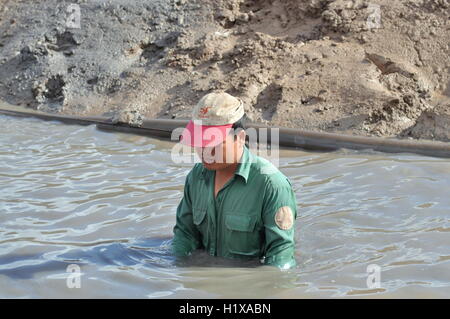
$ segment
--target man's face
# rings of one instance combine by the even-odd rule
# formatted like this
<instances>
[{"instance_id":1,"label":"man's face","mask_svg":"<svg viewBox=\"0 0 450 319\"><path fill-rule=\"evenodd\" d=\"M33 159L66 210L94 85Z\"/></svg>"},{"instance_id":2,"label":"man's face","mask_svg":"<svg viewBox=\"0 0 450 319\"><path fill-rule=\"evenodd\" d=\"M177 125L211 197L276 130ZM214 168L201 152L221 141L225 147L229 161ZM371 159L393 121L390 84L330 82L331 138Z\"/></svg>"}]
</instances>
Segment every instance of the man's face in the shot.
<instances>
[{"instance_id":1,"label":"man's face","mask_svg":"<svg viewBox=\"0 0 450 319\"><path fill-rule=\"evenodd\" d=\"M220 144L214 147L203 147L205 148L196 147L195 150L205 168L209 170L221 170L226 168L238 162L239 158L240 152L245 142L245 131L240 131L236 137L232 134L228 134L225 140Z\"/></svg>"}]
</instances>

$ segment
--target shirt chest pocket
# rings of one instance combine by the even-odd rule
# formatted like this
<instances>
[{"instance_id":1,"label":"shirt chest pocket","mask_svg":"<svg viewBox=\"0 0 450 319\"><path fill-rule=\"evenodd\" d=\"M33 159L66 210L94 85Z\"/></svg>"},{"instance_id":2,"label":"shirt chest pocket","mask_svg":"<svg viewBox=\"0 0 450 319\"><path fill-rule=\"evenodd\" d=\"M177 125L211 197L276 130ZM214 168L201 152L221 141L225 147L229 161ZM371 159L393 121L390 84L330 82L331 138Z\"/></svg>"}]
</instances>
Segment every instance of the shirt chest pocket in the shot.
<instances>
[{"instance_id":1,"label":"shirt chest pocket","mask_svg":"<svg viewBox=\"0 0 450 319\"><path fill-rule=\"evenodd\" d=\"M209 227L208 223L207 210L202 208L193 208L193 222L196 228L197 228L201 235L201 240L204 247L208 247L209 243L208 228Z\"/></svg>"},{"instance_id":2,"label":"shirt chest pocket","mask_svg":"<svg viewBox=\"0 0 450 319\"><path fill-rule=\"evenodd\" d=\"M254 215L246 215L232 214L228 213L225 217L225 241L227 250L233 254L240 255L258 257L261 249L261 236L257 226L258 216Z\"/></svg>"},{"instance_id":3,"label":"shirt chest pocket","mask_svg":"<svg viewBox=\"0 0 450 319\"><path fill-rule=\"evenodd\" d=\"M203 222L205 219L206 213L206 209L196 208L194 208L193 211L193 222L196 226L200 226Z\"/></svg>"}]
</instances>

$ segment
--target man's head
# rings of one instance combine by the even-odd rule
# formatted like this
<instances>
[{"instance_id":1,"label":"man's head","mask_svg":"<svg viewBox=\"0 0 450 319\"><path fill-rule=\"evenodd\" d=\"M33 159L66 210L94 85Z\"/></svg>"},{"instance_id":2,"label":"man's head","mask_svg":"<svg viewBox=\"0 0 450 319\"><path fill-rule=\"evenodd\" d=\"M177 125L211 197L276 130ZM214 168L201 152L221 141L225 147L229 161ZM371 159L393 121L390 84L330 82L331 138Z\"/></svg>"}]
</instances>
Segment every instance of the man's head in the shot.
<instances>
[{"instance_id":1,"label":"man's head","mask_svg":"<svg viewBox=\"0 0 450 319\"><path fill-rule=\"evenodd\" d=\"M205 168L212 170L222 170L238 162L245 144L245 116L243 104L241 100L223 92L206 94L198 103L194 109L192 119L188 124L181 137L181 143L188 145L193 146L201 159Z\"/></svg>"}]
</instances>

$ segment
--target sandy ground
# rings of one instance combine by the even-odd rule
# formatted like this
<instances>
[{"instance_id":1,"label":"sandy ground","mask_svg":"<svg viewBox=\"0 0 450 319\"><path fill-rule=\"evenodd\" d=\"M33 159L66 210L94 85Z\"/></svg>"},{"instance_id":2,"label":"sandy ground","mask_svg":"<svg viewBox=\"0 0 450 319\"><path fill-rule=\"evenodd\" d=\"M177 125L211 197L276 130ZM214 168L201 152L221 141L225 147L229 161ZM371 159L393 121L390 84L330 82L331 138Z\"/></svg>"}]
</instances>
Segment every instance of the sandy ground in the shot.
<instances>
[{"instance_id":1,"label":"sandy ground","mask_svg":"<svg viewBox=\"0 0 450 319\"><path fill-rule=\"evenodd\" d=\"M235 0L134 0L80 0L76 1L40 0L0 1L0 100L49 112L88 115L104 114L131 122L138 117L188 119L193 106L203 95L214 90L224 90L243 99L247 113L252 121L271 125L368 136L409 137L450 141L450 125L450 0L353 0L263 0L257 1ZM75 11L69 11L71 2L79 6L80 12L79 26Z\"/></svg>"}]
</instances>

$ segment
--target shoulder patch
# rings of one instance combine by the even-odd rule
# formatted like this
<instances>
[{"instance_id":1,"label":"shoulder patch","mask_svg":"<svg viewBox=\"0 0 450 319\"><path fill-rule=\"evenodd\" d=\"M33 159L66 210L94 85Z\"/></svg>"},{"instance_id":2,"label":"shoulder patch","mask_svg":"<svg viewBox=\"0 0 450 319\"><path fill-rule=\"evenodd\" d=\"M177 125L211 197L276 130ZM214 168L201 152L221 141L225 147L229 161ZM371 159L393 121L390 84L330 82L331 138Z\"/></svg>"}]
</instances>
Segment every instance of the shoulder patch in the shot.
<instances>
[{"instance_id":1,"label":"shoulder patch","mask_svg":"<svg viewBox=\"0 0 450 319\"><path fill-rule=\"evenodd\" d=\"M276 214L275 215L275 222L280 229L284 230L288 230L292 227L294 222L293 213L290 207L288 206L282 206L284 207L279 208Z\"/></svg>"}]
</instances>

